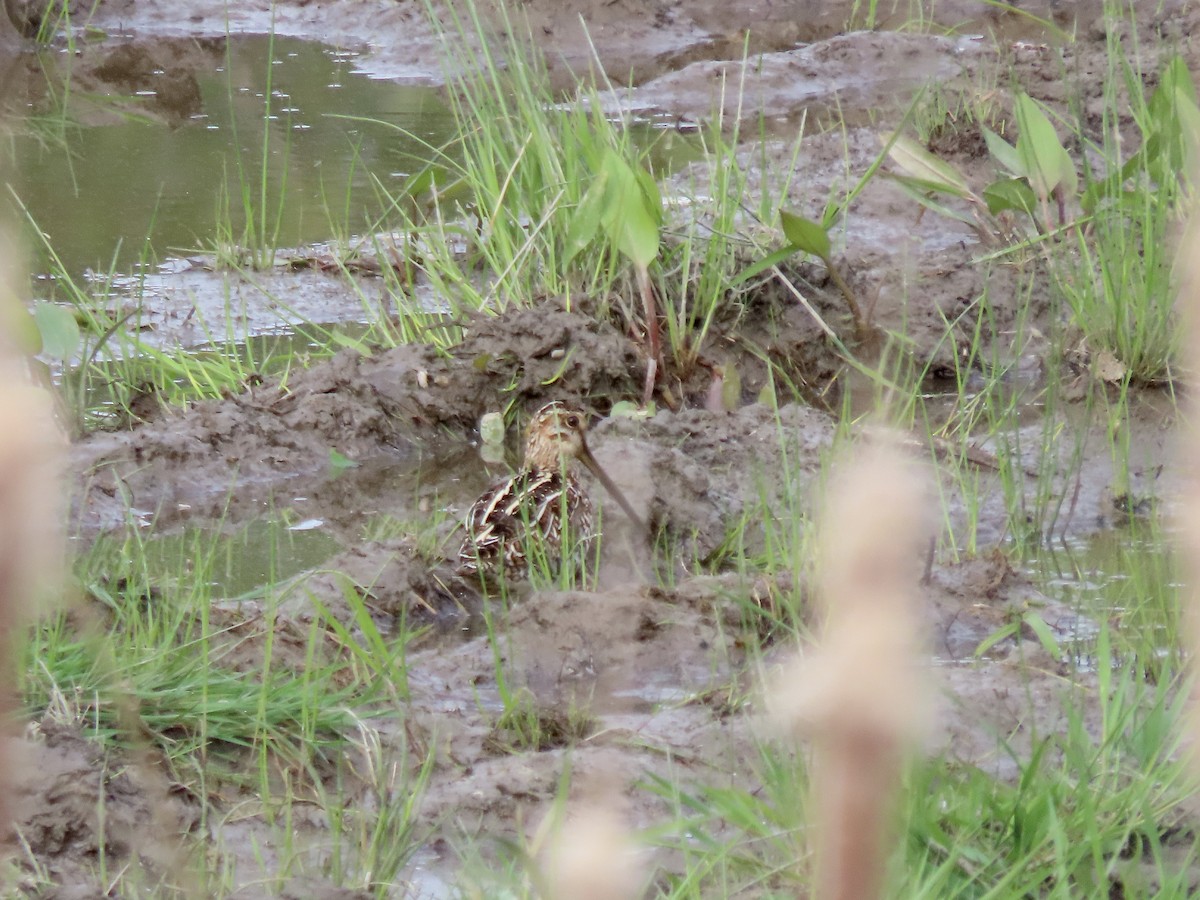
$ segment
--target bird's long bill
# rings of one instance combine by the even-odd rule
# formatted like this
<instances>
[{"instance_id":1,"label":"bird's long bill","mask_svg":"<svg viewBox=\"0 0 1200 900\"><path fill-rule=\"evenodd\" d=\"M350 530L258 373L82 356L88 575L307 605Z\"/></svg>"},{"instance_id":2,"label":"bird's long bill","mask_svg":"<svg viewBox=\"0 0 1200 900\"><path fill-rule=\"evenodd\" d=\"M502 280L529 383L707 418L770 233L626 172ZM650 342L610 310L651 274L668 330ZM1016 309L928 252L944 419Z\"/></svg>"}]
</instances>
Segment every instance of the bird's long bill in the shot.
<instances>
[{"instance_id":1,"label":"bird's long bill","mask_svg":"<svg viewBox=\"0 0 1200 900\"><path fill-rule=\"evenodd\" d=\"M585 443L579 455L579 459L598 480L618 504L643 535L649 533L646 525L642 519L634 510L621 491L597 462Z\"/></svg>"}]
</instances>

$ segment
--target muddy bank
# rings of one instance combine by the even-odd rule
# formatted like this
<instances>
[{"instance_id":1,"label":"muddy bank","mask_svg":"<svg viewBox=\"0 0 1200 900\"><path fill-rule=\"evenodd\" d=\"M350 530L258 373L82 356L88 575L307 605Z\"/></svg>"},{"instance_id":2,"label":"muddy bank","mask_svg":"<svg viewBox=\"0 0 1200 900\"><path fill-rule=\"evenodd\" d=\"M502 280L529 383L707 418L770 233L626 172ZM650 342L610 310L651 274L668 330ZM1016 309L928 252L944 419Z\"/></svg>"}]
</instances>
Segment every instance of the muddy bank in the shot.
<instances>
[{"instance_id":1,"label":"muddy bank","mask_svg":"<svg viewBox=\"0 0 1200 900\"><path fill-rule=\"evenodd\" d=\"M211 506L236 482L242 500L258 486L328 470L331 450L358 462L385 453L401 459L451 433L460 439L477 425L480 415L510 401L526 407L554 398L586 398L593 406L608 405L635 392L638 353L630 340L587 316L552 302L502 318L479 315L468 325L463 342L444 356L428 345L409 345L368 357L351 350L294 375L283 388L276 379L225 400L200 403L184 412L169 412L133 431L92 434L73 448L71 469L84 474L76 518L82 526L111 526L123 520L122 507L134 507L168 525L179 507Z\"/></svg>"},{"instance_id":2,"label":"muddy bank","mask_svg":"<svg viewBox=\"0 0 1200 900\"><path fill-rule=\"evenodd\" d=\"M747 45L750 54L771 52L828 38L845 30L855 3L797 0L769 3L674 2L666 3L538 0L521 4L517 20L525 20L553 66L578 72L588 69L597 55L609 76L621 84L631 77L637 83L700 59L737 59ZM90 22L115 34L213 36L233 32L265 33L273 27L278 34L310 37L369 50L365 66L380 77L438 79L443 69L442 49L419 4L349 0L319 4L255 0L229 8L211 0L191 0L184 7L164 0L101 0ZM1019 36L1030 34L1030 15L1046 19L1069 31L1090 26L1101 14L1100 0L1022 3L1019 11L1004 12L981 0L955 0L937 3L929 25ZM893 28L907 21L907 11L882 2L878 26ZM505 23L488 4L480 4L498 32ZM446 25L452 22L450 11L462 8L447 4L441 18Z\"/></svg>"}]
</instances>

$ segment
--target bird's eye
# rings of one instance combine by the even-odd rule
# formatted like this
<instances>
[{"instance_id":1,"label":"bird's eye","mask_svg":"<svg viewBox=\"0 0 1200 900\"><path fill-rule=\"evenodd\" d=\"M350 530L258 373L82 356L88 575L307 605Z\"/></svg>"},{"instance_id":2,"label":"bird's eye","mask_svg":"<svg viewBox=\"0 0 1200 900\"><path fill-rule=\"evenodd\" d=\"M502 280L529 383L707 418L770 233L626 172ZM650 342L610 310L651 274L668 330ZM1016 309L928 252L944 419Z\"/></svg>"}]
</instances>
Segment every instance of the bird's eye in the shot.
<instances>
[{"instance_id":1,"label":"bird's eye","mask_svg":"<svg viewBox=\"0 0 1200 900\"><path fill-rule=\"evenodd\" d=\"M579 417L575 415L571 415L566 420L568 427L573 429L579 427L580 422Z\"/></svg>"}]
</instances>

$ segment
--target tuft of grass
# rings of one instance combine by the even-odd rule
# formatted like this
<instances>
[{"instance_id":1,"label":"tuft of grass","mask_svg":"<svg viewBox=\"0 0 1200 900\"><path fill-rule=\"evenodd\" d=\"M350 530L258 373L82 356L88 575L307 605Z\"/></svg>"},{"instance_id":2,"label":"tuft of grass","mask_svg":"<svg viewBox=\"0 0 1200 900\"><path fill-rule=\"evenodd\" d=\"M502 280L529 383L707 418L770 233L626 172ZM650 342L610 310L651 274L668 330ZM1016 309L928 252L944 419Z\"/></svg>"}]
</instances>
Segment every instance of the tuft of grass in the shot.
<instances>
[{"instance_id":1,"label":"tuft of grass","mask_svg":"<svg viewBox=\"0 0 1200 900\"><path fill-rule=\"evenodd\" d=\"M1149 76L1137 51L1136 29L1132 27L1131 48L1113 30L1108 37L1108 69L1099 141L1089 140L1082 120L1076 129L1088 152L1083 155L1083 209L1087 215L1072 232L1071 239L1049 257L1049 269L1056 289L1085 340L1095 368L1109 382L1151 383L1170 379L1180 332L1174 302L1180 280L1175 268L1174 237L1183 222L1191 192L1188 176L1200 135L1200 114L1195 87L1182 57L1172 56L1158 74L1158 86L1151 95L1145 87ZM1126 115L1132 116L1140 142L1131 154L1121 133Z\"/></svg>"},{"instance_id":2,"label":"tuft of grass","mask_svg":"<svg viewBox=\"0 0 1200 900\"><path fill-rule=\"evenodd\" d=\"M1128 40L1115 27L1109 30L1107 76L1098 137L1081 107L1064 116L1047 110L1019 90L1014 96L1015 145L982 126L988 152L1002 175L978 191L958 169L898 133L888 141L889 153L902 173L892 177L923 207L970 226L982 243L1000 247L996 255L1020 261L1035 252L1045 265L1060 303L1083 340L1081 346L1098 376L1110 382L1154 383L1169 379L1179 331L1174 305L1178 282L1171 239L1181 223L1190 189L1187 179L1200 131L1200 109L1193 81L1181 56L1171 57L1157 74L1158 85L1151 94L1146 85L1152 80L1139 55L1131 12ZM1077 164L1057 134L1056 119L1083 149ZM1110 21L1121 21L1123 10L1109 2L1105 12ZM1126 123L1131 116L1137 141L1130 154Z\"/></svg>"},{"instance_id":3,"label":"tuft of grass","mask_svg":"<svg viewBox=\"0 0 1200 900\"><path fill-rule=\"evenodd\" d=\"M704 167L703 183L693 178L686 189L702 200L703 212L693 212L687 197L658 197L655 145L622 110L624 95L610 84L582 83L567 103L550 85L543 58L533 41L519 37L521 27L504 18L505 38L498 44L490 36L473 5L454 11L443 38L462 60L449 75L452 108L460 135L452 147L427 146L432 164L397 193L376 182L381 205L398 223L394 231L409 237L400 252L412 266L387 285L394 299L396 329L401 336L426 335L443 347L459 339L452 326L468 310L499 311L555 294L571 305L579 294L598 300L596 313L647 334L648 351L656 358L655 329L663 328L665 354L684 378L701 357L713 322L723 313L737 314L737 299L747 288L733 286L745 240L738 232L749 211L740 203L750 181L737 151L741 126L735 121L732 136L722 136L722 122L699 137L701 152L718 157L720 164ZM407 275L418 271L446 304L448 316L439 318L414 303ZM645 197L647 216L629 217L630 196ZM761 214L774 219L778 205L764 198Z\"/></svg>"},{"instance_id":4,"label":"tuft of grass","mask_svg":"<svg viewBox=\"0 0 1200 900\"><path fill-rule=\"evenodd\" d=\"M254 270L268 269L274 264L283 223L291 129L285 127L282 149L277 151L274 137L273 90L275 29L272 8L272 20L268 35L267 63L263 99L262 125L258 158L253 168L243 157L242 138L237 129L237 116L231 116L230 124L233 134L235 180L232 186L228 171L218 192L216 213L217 231L214 248L218 265L232 269L250 268ZM233 67L230 46L226 40L225 70L229 105L234 106ZM235 234L231 206L236 203L240 207L242 226L241 234ZM271 173L277 168L280 173L280 183L273 185ZM278 167L271 158L277 152L283 153Z\"/></svg>"},{"instance_id":5,"label":"tuft of grass","mask_svg":"<svg viewBox=\"0 0 1200 900\"><path fill-rule=\"evenodd\" d=\"M265 597L248 597L214 612L211 584L220 558L219 540L196 534L169 574L151 569L151 555L136 530L121 538L103 539L79 562L80 609L56 613L36 628L27 649L23 690L28 708L35 713L51 708L89 726L101 738L128 740L150 735L173 759L204 758L212 749L270 747L273 752L307 752L336 743L350 723L348 704L371 706L378 691L369 679L347 684L345 663L328 655L320 628L292 626ZM282 662L275 643L284 639L301 654ZM298 671L292 668L299 660L306 664Z\"/></svg>"}]
</instances>

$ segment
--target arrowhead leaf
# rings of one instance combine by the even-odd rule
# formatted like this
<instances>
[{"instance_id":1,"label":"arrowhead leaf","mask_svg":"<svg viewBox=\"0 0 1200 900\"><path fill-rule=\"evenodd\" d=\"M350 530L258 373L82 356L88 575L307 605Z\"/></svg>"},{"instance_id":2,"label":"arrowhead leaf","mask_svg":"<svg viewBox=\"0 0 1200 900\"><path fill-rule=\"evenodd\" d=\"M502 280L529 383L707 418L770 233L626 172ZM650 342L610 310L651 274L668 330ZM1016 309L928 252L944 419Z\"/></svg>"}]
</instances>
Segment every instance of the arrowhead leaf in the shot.
<instances>
[{"instance_id":1,"label":"arrowhead leaf","mask_svg":"<svg viewBox=\"0 0 1200 900\"><path fill-rule=\"evenodd\" d=\"M1073 195L1077 191L1078 179L1073 163L1060 142L1053 125L1037 103L1025 94L1017 94L1015 106L1019 133L1016 149L1021 169L1018 173L1028 178L1031 186L1039 199L1044 201L1060 186L1068 193Z\"/></svg>"},{"instance_id":2,"label":"arrowhead leaf","mask_svg":"<svg viewBox=\"0 0 1200 900\"><path fill-rule=\"evenodd\" d=\"M970 191L963 175L952 166L935 156L913 139L901 135L893 139L888 153L891 159L907 174L931 185L937 190L964 198L969 197Z\"/></svg>"},{"instance_id":3,"label":"arrowhead leaf","mask_svg":"<svg viewBox=\"0 0 1200 900\"><path fill-rule=\"evenodd\" d=\"M817 256L824 260L831 256L831 243L827 232L819 223L794 213L780 209L781 226L785 236L791 245L797 249Z\"/></svg>"},{"instance_id":4,"label":"arrowhead leaf","mask_svg":"<svg viewBox=\"0 0 1200 900\"><path fill-rule=\"evenodd\" d=\"M63 361L70 359L75 353L80 344L80 330L72 309L59 305L43 302L39 302L34 305L33 314L34 320L41 338L42 352L53 359Z\"/></svg>"}]
</instances>

